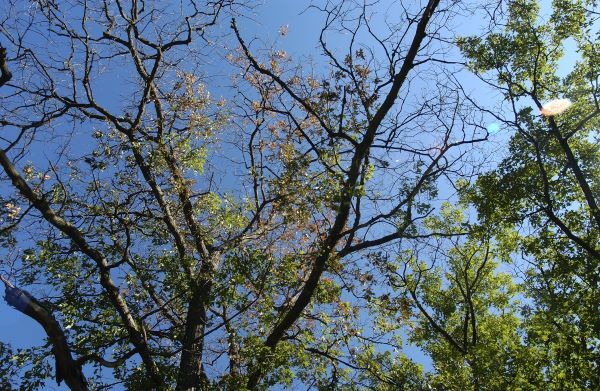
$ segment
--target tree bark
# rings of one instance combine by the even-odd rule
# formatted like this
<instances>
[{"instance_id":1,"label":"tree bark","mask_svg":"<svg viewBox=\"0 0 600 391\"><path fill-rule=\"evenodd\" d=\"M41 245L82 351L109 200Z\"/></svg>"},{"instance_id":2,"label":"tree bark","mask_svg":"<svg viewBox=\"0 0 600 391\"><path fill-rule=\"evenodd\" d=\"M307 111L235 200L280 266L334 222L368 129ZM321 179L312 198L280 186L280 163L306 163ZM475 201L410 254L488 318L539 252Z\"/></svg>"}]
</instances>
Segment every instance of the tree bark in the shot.
<instances>
[{"instance_id":1,"label":"tree bark","mask_svg":"<svg viewBox=\"0 0 600 391\"><path fill-rule=\"evenodd\" d=\"M211 286L209 279L203 278L201 282L195 286L191 297L189 301L185 324L185 328L184 335L182 339L182 350L177 382L176 390L187 391L194 391L201 390L206 388L206 376L203 370L203 352L204 332L207 319L206 308L208 304L210 294Z\"/></svg>"},{"instance_id":2,"label":"tree bark","mask_svg":"<svg viewBox=\"0 0 600 391\"><path fill-rule=\"evenodd\" d=\"M7 60L7 53L5 48L1 46L0 47L0 87L1 87L8 82L12 78L12 74L9 69L8 67Z\"/></svg>"}]
</instances>

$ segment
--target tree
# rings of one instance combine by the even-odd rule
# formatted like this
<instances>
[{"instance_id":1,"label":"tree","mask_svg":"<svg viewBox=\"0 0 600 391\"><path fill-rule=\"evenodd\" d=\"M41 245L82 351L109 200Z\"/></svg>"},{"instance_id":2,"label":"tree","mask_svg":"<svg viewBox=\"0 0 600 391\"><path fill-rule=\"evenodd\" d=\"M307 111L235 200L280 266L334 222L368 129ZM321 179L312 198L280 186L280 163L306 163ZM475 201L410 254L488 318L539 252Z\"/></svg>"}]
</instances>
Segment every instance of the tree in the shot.
<instances>
[{"instance_id":1,"label":"tree","mask_svg":"<svg viewBox=\"0 0 600 391\"><path fill-rule=\"evenodd\" d=\"M51 378L75 390L117 387L135 390L266 389L272 387L334 389L582 389L596 387L598 318L598 155L597 150L598 98L596 17L592 2L556 1L551 24L538 24L537 2L509 1L506 23L492 12L493 31L479 38L461 38L449 27L464 11L461 1L392 2L393 12L382 12L382 2L316 1L310 9L323 17L318 60L294 59L276 43L261 46L248 30L245 17L255 4L230 0L185 1L178 5L134 0L71 0L63 2L11 0L3 4L0 22L0 182L1 279L5 287L5 302L44 327L46 345L17 350L0 343L0 384L5 388L42 388ZM478 176L482 158L473 147L487 140L486 109L466 92L460 78L464 73L456 43L469 60L469 69L503 93L513 118L495 112L496 120L517 131L510 143L510 157L493 170ZM554 75L563 42L570 37L576 40L582 59L564 81ZM565 114L544 119L522 105L525 98L537 105L564 94L575 102ZM520 280L506 273L519 249L531 265ZM428 372L404 350L408 342L420 346L434 364ZM474 206L478 215L465 217Z\"/></svg>"},{"instance_id":2,"label":"tree","mask_svg":"<svg viewBox=\"0 0 600 391\"><path fill-rule=\"evenodd\" d=\"M598 207L600 156L598 145L598 129L600 122L598 51L598 14L594 9L596 2L559 1L553 3L552 13L547 23L541 23L539 5L530 1L512 2L504 31L492 33L484 40L473 38L462 41L463 49L471 61L472 68L488 83L503 93L508 109L495 115L505 128L514 130L508 155L495 170L479 177L476 186L467 191L483 219L492 225L519 226L523 233L519 243L526 260L523 277L527 294L534 302L523 311L528 345L537 348L546 383L545 389L593 389L599 386L597 372L600 361L597 336L600 331L598 304L600 255L599 251L600 211ZM558 98L569 98L574 105L560 115L539 116L529 105L542 109L543 102ZM578 56L576 63L565 77L559 76L565 45L570 41L576 45Z\"/></svg>"},{"instance_id":3,"label":"tree","mask_svg":"<svg viewBox=\"0 0 600 391\"><path fill-rule=\"evenodd\" d=\"M373 30L372 6L325 2L321 10L326 18L320 41L326 72L296 68L281 50L269 52L266 62L255 54L234 19L232 29L239 48L229 59L243 71L234 100L213 100L196 70L211 48L211 28L223 13L241 9L234 1L188 2L181 9L134 0L128 3L103 1L37 2L25 9L20 1L3 5L1 69L3 143L0 158L4 173L4 222L3 231L6 302L43 325L48 337L45 356L54 357L57 383L64 380L71 389L105 388L104 374L129 389L204 389L208 388L253 389L296 382L329 387L374 379L390 386L418 383L418 368L408 360L394 375L373 368L372 360L396 361L360 331L360 296L355 296L365 263L361 255L418 235L419 220L435 211L436 181L459 173L470 145L486 138L455 86L442 82L419 97L410 85L452 64L446 60L447 22L455 5L440 6L437 0L401 7L400 19L388 18L389 35ZM346 53L338 59L327 44L326 35L338 28L351 33ZM26 376L42 380L48 375L43 353L23 354L24 363L45 362ZM42 299L18 287L36 284L52 292ZM120 90L106 91L103 87L108 79L117 79ZM374 45L360 44L365 33Z\"/></svg>"}]
</instances>

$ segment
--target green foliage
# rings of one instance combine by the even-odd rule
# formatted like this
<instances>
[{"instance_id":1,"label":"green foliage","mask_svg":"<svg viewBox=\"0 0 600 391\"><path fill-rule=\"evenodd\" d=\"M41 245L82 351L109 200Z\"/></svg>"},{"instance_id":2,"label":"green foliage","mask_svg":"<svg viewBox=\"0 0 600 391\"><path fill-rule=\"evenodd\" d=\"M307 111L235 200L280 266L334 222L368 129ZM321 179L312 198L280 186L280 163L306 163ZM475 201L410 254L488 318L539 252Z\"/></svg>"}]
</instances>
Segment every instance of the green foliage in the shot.
<instances>
[{"instance_id":1,"label":"green foliage","mask_svg":"<svg viewBox=\"0 0 600 391\"><path fill-rule=\"evenodd\" d=\"M527 347L534 352L536 364L543 372L539 377L544 389L593 389L599 387L597 374L599 354L597 336L600 331L598 320L598 276L600 261L598 257L600 228L589 202L599 194L600 153L598 147L598 128L600 124L597 54L599 36L595 14L589 11L595 2L575 1L554 1L551 18L545 23L541 23L534 2L519 1L511 3L510 12L512 22L504 32L485 40L465 39L460 43L474 70L497 80L507 91L506 100L510 102L525 101L535 104L547 99L563 96L570 98L573 104L565 113L548 118L540 117L528 108L514 108L515 122L506 120L507 127L516 131L510 140L508 157L493 171L480 176L475 187L463 190L463 195L475 205L483 221L489 226L518 227L520 231L517 243L526 260L522 285L526 299L520 314ZM568 38L576 43L579 59L563 80L556 73L563 55L562 48ZM513 56L506 56L512 45L516 48ZM493 62L494 58L504 57L506 62ZM585 194L586 186L593 195Z\"/></svg>"},{"instance_id":2,"label":"green foliage","mask_svg":"<svg viewBox=\"0 0 600 391\"><path fill-rule=\"evenodd\" d=\"M0 343L0 387L4 390L9 391L13 389L12 385L16 374L16 368L13 364L13 353L9 346L1 342Z\"/></svg>"}]
</instances>

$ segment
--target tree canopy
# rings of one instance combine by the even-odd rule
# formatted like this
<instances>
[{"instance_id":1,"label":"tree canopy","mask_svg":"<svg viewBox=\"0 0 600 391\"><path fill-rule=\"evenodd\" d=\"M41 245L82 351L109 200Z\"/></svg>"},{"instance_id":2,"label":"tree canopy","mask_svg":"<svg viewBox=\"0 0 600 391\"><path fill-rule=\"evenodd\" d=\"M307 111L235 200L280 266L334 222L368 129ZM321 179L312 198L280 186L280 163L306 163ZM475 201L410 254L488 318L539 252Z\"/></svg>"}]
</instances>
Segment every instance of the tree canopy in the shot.
<instances>
[{"instance_id":1,"label":"tree canopy","mask_svg":"<svg viewBox=\"0 0 600 391\"><path fill-rule=\"evenodd\" d=\"M186 0L178 3L135 0L6 1L0 7L0 268L6 304L43 328L46 340L24 347L11 346L8 333L0 332L0 388L5 389L44 389L61 383L73 390L260 390L265 389L374 390L586 390L599 388L600 340L600 148L600 14L596 0L463 2L459 1L310 1L305 6L322 24L301 28L313 31L317 46L312 57L298 57L286 43L289 26L281 26L276 39L256 28L255 14L268 4L230 0Z\"/></svg>"}]
</instances>

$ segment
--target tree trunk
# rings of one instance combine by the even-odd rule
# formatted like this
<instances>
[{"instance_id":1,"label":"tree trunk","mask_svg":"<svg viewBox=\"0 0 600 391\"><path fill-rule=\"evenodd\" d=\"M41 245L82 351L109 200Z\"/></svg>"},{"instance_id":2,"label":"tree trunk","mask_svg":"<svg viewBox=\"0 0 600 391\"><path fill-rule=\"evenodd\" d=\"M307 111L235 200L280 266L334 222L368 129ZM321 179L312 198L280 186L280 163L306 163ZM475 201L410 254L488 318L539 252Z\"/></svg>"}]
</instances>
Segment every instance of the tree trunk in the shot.
<instances>
[{"instance_id":1,"label":"tree trunk","mask_svg":"<svg viewBox=\"0 0 600 391\"><path fill-rule=\"evenodd\" d=\"M189 302L187 314L186 318L185 331L182 341L182 351L176 390L195 391L203 389L206 384L206 376L203 371L202 361L204 336L203 336L207 318L206 313L206 309L210 294L211 284L207 279L203 279L195 288Z\"/></svg>"}]
</instances>

